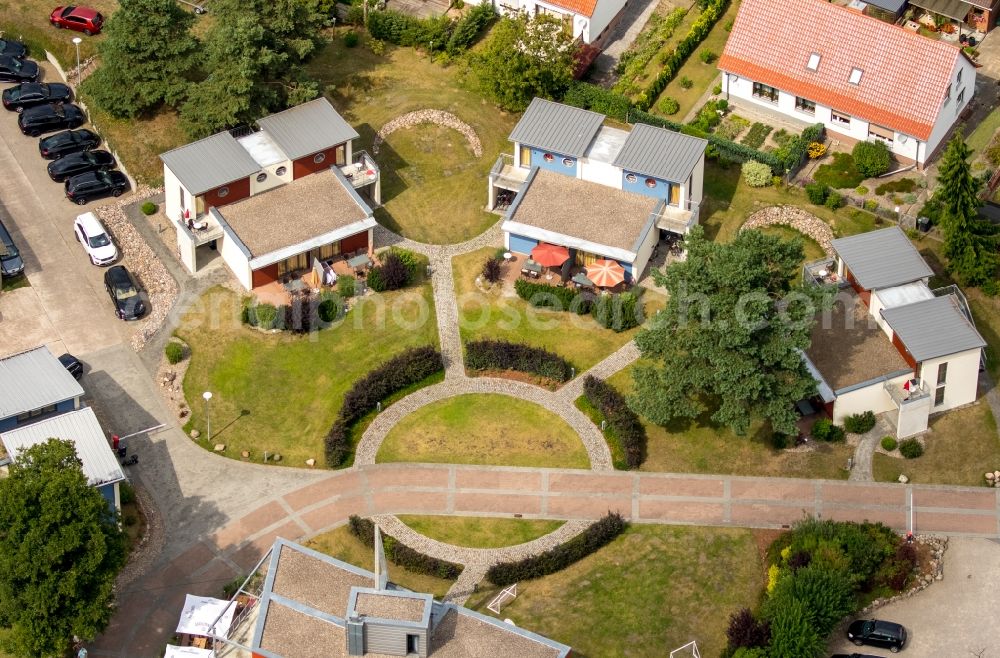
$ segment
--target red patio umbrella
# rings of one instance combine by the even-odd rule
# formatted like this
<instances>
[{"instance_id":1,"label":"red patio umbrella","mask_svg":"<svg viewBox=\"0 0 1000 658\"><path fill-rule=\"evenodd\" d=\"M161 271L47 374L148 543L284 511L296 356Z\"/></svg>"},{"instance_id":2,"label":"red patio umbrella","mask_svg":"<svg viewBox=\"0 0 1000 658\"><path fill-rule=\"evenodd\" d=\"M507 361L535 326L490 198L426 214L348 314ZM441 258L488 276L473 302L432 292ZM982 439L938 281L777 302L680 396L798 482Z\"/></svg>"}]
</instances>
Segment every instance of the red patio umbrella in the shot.
<instances>
[{"instance_id":1,"label":"red patio umbrella","mask_svg":"<svg viewBox=\"0 0 1000 658\"><path fill-rule=\"evenodd\" d=\"M530 255L533 260L543 266L550 267L554 267L561 266L565 261L569 259L569 252L567 248L546 243L541 243L533 248Z\"/></svg>"},{"instance_id":2,"label":"red patio umbrella","mask_svg":"<svg viewBox=\"0 0 1000 658\"><path fill-rule=\"evenodd\" d=\"M614 261L600 259L591 264L586 267L586 274L588 279L593 282L596 287L613 287L621 283L625 280L625 270L620 264Z\"/></svg>"}]
</instances>

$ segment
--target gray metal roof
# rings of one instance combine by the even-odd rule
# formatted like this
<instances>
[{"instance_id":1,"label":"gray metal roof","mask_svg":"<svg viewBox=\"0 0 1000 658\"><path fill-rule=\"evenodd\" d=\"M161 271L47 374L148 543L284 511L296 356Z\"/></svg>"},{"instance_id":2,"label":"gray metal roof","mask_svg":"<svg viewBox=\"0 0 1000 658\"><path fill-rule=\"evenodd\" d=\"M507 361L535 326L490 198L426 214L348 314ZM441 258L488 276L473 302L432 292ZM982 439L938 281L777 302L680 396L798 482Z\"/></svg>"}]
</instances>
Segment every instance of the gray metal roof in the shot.
<instances>
[{"instance_id":1,"label":"gray metal roof","mask_svg":"<svg viewBox=\"0 0 1000 658\"><path fill-rule=\"evenodd\" d=\"M602 114L538 98L534 98L522 117L509 135L509 139L514 142L573 157L582 157L602 125L605 118Z\"/></svg>"},{"instance_id":2,"label":"gray metal roof","mask_svg":"<svg viewBox=\"0 0 1000 658\"><path fill-rule=\"evenodd\" d=\"M267 133L289 159L297 159L357 138L358 134L339 114L324 96L314 100L263 118L257 122L261 129Z\"/></svg>"},{"instance_id":3,"label":"gray metal roof","mask_svg":"<svg viewBox=\"0 0 1000 658\"><path fill-rule=\"evenodd\" d=\"M14 459L21 451L45 442L50 438L68 440L75 445L77 455L81 460L83 473L91 485L99 486L123 480L124 474L116 456L112 450L101 426L91 408L87 407L63 414L3 433L0 437L9 455Z\"/></svg>"},{"instance_id":4,"label":"gray metal roof","mask_svg":"<svg viewBox=\"0 0 1000 658\"><path fill-rule=\"evenodd\" d=\"M863 0L868 4L872 5L878 8L897 14L901 11L907 0Z\"/></svg>"},{"instance_id":5,"label":"gray metal roof","mask_svg":"<svg viewBox=\"0 0 1000 658\"><path fill-rule=\"evenodd\" d=\"M896 226L884 229L833 240L832 246L861 286L868 290L900 285L932 276L933 272L901 229Z\"/></svg>"},{"instance_id":6,"label":"gray metal roof","mask_svg":"<svg viewBox=\"0 0 1000 658\"><path fill-rule=\"evenodd\" d=\"M986 343L974 326L961 310L954 295L944 295L936 298L893 308L882 309L881 314L897 336L917 362L958 353L972 349L984 347Z\"/></svg>"},{"instance_id":7,"label":"gray metal roof","mask_svg":"<svg viewBox=\"0 0 1000 658\"><path fill-rule=\"evenodd\" d=\"M635 125L613 163L617 167L645 175L677 183L684 182L704 156L707 140L686 135L662 128L640 123Z\"/></svg>"},{"instance_id":8,"label":"gray metal roof","mask_svg":"<svg viewBox=\"0 0 1000 658\"><path fill-rule=\"evenodd\" d=\"M249 176L259 171L261 167L229 132L222 132L162 154L159 157L190 194L197 196L207 191Z\"/></svg>"},{"instance_id":9,"label":"gray metal roof","mask_svg":"<svg viewBox=\"0 0 1000 658\"><path fill-rule=\"evenodd\" d=\"M84 391L80 385L50 351L47 347L43 346L0 359L0 418L6 418L54 404L83 395Z\"/></svg>"}]
</instances>

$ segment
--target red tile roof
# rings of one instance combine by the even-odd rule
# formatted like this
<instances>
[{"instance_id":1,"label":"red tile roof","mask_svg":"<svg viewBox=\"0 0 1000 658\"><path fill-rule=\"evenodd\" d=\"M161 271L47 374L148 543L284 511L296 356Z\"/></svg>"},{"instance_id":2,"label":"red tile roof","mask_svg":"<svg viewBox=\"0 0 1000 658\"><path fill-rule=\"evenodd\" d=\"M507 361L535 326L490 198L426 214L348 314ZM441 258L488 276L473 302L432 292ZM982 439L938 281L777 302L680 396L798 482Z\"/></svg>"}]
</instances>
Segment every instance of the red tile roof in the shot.
<instances>
[{"instance_id":1,"label":"red tile roof","mask_svg":"<svg viewBox=\"0 0 1000 658\"><path fill-rule=\"evenodd\" d=\"M961 53L957 47L927 38L823 0L744 0L718 66L724 71L763 83L862 119L926 141L941 109L952 71ZM806 67L813 52L821 56L815 72ZM854 67L862 70L860 84L851 84L849 80Z\"/></svg>"},{"instance_id":2,"label":"red tile roof","mask_svg":"<svg viewBox=\"0 0 1000 658\"><path fill-rule=\"evenodd\" d=\"M561 8L568 10L576 14L588 17L592 17L596 7L598 0L544 0L545 4L549 4Z\"/></svg>"}]
</instances>

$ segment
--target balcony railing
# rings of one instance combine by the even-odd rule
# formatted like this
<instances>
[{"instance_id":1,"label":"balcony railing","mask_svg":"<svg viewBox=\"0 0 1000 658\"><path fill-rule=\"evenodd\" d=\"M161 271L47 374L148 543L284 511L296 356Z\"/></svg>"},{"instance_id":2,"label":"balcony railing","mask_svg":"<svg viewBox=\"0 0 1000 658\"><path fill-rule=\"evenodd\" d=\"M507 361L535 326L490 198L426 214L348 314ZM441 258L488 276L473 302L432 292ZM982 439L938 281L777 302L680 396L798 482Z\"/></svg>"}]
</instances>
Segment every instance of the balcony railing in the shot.
<instances>
[{"instance_id":1,"label":"balcony railing","mask_svg":"<svg viewBox=\"0 0 1000 658\"><path fill-rule=\"evenodd\" d=\"M530 169L515 166L513 156L509 154L501 154L497 159L492 168L490 174L490 179L494 186L514 191L518 191L527 178Z\"/></svg>"},{"instance_id":2,"label":"balcony railing","mask_svg":"<svg viewBox=\"0 0 1000 658\"><path fill-rule=\"evenodd\" d=\"M689 209L685 209L674 206L664 205L656 214L657 227L680 235L684 235L688 233L691 228L697 224L699 220L700 208L698 203L691 202Z\"/></svg>"},{"instance_id":3,"label":"balcony railing","mask_svg":"<svg viewBox=\"0 0 1000 658\"><path fill-rule=\"evenodd\" d=\"M901 384L892 383L888 381L884 382L884 387L898 408L902 407L930 397L930 390L922 380L910 379L909 381L909 390L904 388L905 382Z\"/></svg>"},{"instance_id":4,"label":"balcony railing","mask_svg":"<svg viewBox=\"0 0 1000 658\"><path fill-rule=\"evenodd\" d=\"M192 220L191 228L189 228L185 219L180 219L177 223L180 230L187 234L197 247L222 238L224 234L222 227L215 218L212 213L218 211L210 207L210 212L203 214Z\"/></svg>"},{"instance_id":5,"label":"balcony railing","mask_svg":"<svg viewBox=\"0 0 1000 658\"><path fill-rule=\"evenodd\" d=\"M341 168L342 173L352 184L354 188L362 187L378 180L380 173L378 165L374 160L365 150L354 152L352 163Z\"/></svg>"},{"instance_id":6,"label":"balcony railing","mask_svg":"<svg viewBox=\"0 0 1000 658\"><path fill-rule=\"evenodd\" d=\"M808 284L819 285L834 285L840 287L847 286L847 280L837 276L837 269L836 262L832 257L827 257L819 260L806 263L803 267L803 282Z\"/></svg>"}]
</instances>

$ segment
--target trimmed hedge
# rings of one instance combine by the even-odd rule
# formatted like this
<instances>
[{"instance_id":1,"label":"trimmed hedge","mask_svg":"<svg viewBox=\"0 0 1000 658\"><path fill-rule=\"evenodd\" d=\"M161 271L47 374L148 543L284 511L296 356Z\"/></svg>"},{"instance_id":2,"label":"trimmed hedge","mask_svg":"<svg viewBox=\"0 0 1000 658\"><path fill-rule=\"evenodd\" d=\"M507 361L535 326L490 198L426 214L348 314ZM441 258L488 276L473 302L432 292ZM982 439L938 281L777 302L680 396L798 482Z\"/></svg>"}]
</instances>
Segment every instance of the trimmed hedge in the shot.
<instances>
[{"instance_id":1,"label":"trimmed hedge","mask_svg":"<svg viewBox=\"0 0 1000 658\"><path fill-rule=\"evenodd\" d=\"M830 419L822 418L814 422L811 430L811 434L814 439L831 442L838 442L844 440L845 436L844 430L841 426L835 425Z\"/></svg>"},{"instance_id":2,"label":"trimmed hedge","mask_svg":"<svg viewBox=\"0 0 1000 658\"><path fill-rule=\"evenodd\" d=\"M372 11L368 13L368 29L371 38L405 46L419 46L436 52L443 51L454 55L462 52L472 45L485 28L494 20L496 14L491 4L486 3L473 8L457 21L444 16L433 18L419 19L394 10Z\"/></svg>"},{"instance_id":3,"label":"trimmed hedge","mask_svg":"<svg viewBox=\"0 0 1000 658\"><path fill-rule=\"evenodd\" d=\"M165 355L169 364L173 365L178 363L183 360L184 354L183 346L179 343L171 341L165 347Z\"/></svg>"},{"instance_id":4,"label":"trimmed hedge","mask_svg":"<svg viewBox=\"0 0 1000 658\"><path fill-rule=\"evenodd\" d=\"M627 525L622 516L614 511L608 514L575 537L541 554L513 562L504 562L496 564L489 569L486 576L489 581L498 586L504 587L520 581L537 578L560 571L607 545L617 537L626 529Z\"/></svg>"},{"instance_id":5,"label":"trimmed hedge","mask_svg":"<svg viewBox=\"0 0 1000 658\"><path fill-rule=\"evenodd\" d=\"M862 434L866 433L875 427L876 419L874 412L869 410L863 413L851 415L844 419L844 428L846 432L856 434Z\"/></svg>"},{"instance_id":6,"label":"trimmed hedge","mask_svg":"<svg viewBox=\"0 0 1000 658\"><path fill-rule=\"evenodd\" d=\"M616 332L621 332L639 326L643 320L643 307L636 295L630 291L617 294L609 295L600 295L593 301L591 311L592 316L598 324L605 328L611 329Z\"/></svg>"},{"instance_id":7,"label":"trimmed hedge","mask_svg":"<svg viewBox=\"0 0 1000 658\"><path fill-rule=\"evenodd\" d=\"M637 414L630 409L624 396L616 389L603 380L587 375L584 381L584 394L590 404L600 411L607 423L607 431L619 440L624 452L626 464L629 469L637 469L646 459L646 446L647 438L645 430Z\"/></svg>"},{"instance_id":8,"label":"trimmed hedge","mask_svg":"<svg viewBox=\"0 0 1000 658\"><path fill-rule=\"evenodd\" d=\"M923 455L924 451L923 445L916 439L911 438L903 441L898 444L898 448L903 457L907 459L913 459L918 458Z\"/></svg>"},{"instance_id":9,"label":"trimmed hedge","mask_svg":"<svg viewBox=\"0 0 1000 658\"><path fill-rule=\"evenodd\" d=\"M553 286L540 283L536 283L523 279L517 279L514 284L516 294L533 306L541 308L550 308L560 311L567 311L582 315L590 313L594 297L593 293L581 292L574 289L561 286Z\"/></svg>"},{"instance_id":10,"label":"trimmed hedge","mask_svg":"<svg viewBox=\"0 0 1000 658\"><path fill-rule=\"evenodd\" d=\"M554 353L544 349L502 340L479 340L466 343L466 365L473 370L512 370L530 373L560 382L568 381L571 376L571 366L566 360Z\"/></svg>"},{"instance_id":11,"label":"trimmed hedge","mask_svg":"<svg viewBox=\"0 0 1000 658\"><path fill-rule=\"evenodd\" d=\"M382 535L385 554L388 560L413 572L450 580L457 579L464 568L460 565L432 557L411 548L383 531ZM375 524L369 519L351 515L348 524L350 533L364 543L370 548L374 548Z\"/></svg>"}]
</instances>

